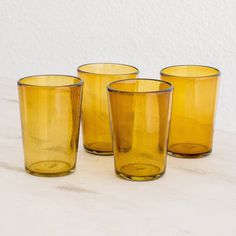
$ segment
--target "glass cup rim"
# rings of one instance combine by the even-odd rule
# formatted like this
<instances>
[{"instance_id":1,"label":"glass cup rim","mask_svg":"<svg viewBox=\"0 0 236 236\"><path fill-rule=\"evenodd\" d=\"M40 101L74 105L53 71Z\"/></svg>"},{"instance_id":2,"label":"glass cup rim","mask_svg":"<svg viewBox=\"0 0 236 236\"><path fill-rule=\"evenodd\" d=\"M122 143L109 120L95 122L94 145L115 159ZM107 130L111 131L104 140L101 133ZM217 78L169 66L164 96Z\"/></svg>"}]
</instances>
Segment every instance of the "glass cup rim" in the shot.
<instances>
[{"instance_id":1,"label":"glass cup rim","mask_svg":"<svg viewBox=\"0 0 236 236\"><path fill-rule=\"evenodd\" d=\"M89 63L83 64L79 66L78 65L77 72L83 73L96 75L111 76L128 75L133 75L131 74L135 75L139 74L139 69L136 67L128 64L118 63L101 62L98 62L94 63ZM84 70L81 69L81 67L88 66L90 65L118 65L123 66L130 67L136 70L135 72L125 73L117 73L113 74L109 73L99 73L91 72Z\"/></svg>"},{"instance_id":2,"label":"glass cup rim","mask_svg":"<svg viewBox=\"0 0 236 236\"><path fill-rule=\"evenodd\" d=\"M172 84L166 81L157 79L143 78L136 78L132 79L127 79L117 80L112 82L108 84L107 88L108 92L114 92L130 94L147 94L152 93L150 94L162 93L169 92L173 91L174 87ZM144 80L159 82L164 83L169 85L169 87L165 89L159 90L142 91L138 92L134 91L126 91L112 88L111 85L117 83L124 81L134 81L137 80L135 81Z\"/></svg>"},{"instance_id":3,"label":"glass cup rim","mask_svg":"<svg viewBox=\"0 0 236 236\"><path fill-rule=\"evenodd\" d=\"M161 69L160 74L162 76L174 77L185 78L204 78L211 77L220 76L221 74L220 70L215 67L203 65L195 64L184 64L182 65L175 65L164 67L165 68ZM163 72L167 69L172 68L176 68L178 67L192 67L207 68L215 70L216 73L210 74L212 75L195 76L182 76L170 74Z\"/></svg>"},{"instance_id":4,"label":"glass cup rim","mask_svg":"<svg viewBox=\"0 0 236 236\"><path fill-rule=\"evenodd\" d=\"M17 85L19 86L36 87L58 88L69 87L73 87L82 86L84 82L82 79L76 76L60 74L41 74L37 75L32 75L24 77L23 77L17 81ZM65 85L50 85L52 86L44 85L35 85L31 84L23 83L24 80L29 78L33 78L34 77L66 77L77 79L80 81L77 83Z\"/></svg>"}]
</instances>

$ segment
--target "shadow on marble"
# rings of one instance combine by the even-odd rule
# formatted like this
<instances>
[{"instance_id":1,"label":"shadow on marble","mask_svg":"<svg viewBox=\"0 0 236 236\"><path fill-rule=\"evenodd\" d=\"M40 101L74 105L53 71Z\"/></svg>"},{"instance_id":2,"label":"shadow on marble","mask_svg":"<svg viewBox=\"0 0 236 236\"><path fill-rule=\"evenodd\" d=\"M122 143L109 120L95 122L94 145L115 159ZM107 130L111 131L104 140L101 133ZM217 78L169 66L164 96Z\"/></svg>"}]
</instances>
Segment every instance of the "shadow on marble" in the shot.
<instances>
[{"instance_id":1,"label":"shadow on marble","mask_svg":"<svg viewBox=\"0 0 236 236\"><path fill-rule=\"evenodd\" d=\"M90 190L87 190L87 189L76 186L68 185L63 185L61 186L57 186L56 188L63 191L68 191L78 193L82 193L82 192L96 194L98 193Z\"/></svg>"}]
</instances>

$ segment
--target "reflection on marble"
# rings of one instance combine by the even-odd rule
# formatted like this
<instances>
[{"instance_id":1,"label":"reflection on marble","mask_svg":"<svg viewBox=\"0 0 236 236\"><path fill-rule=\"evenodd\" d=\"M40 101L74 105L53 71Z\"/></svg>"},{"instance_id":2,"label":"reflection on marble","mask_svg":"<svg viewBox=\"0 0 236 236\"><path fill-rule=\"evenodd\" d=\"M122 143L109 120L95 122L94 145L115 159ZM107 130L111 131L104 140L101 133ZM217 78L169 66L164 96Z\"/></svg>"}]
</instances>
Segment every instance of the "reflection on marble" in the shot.
<instances>
[{"instance_id":1,"label":"reflection on marble","mask_svg":"<svg viewBox=\"0 0 236 236\"><path fill-rule=\"evenodd\" d=\"M182 236L187 235L200 236L223 235L232 236L236 235L236 156L235 152L236 140L236 135L219 131L215 135L214 151L211 155L205 158L190 160L168 157L167 170L163 177L155 181L138 183L121 180L115 176L112 157L93 156L83 151L80 144L76 173L68 176L55 178L42 178L29 175L24 170L23 156L17 92L16 81L12 80L0 79L1 94L0 99L1 112L0 117L0 184L1 188L0 201L1 216L0 225L0 235L22 235L26 236L39 235L82 235L115 235L133 235L144 236L149 235Z\"/></svg>"}]
</instances>

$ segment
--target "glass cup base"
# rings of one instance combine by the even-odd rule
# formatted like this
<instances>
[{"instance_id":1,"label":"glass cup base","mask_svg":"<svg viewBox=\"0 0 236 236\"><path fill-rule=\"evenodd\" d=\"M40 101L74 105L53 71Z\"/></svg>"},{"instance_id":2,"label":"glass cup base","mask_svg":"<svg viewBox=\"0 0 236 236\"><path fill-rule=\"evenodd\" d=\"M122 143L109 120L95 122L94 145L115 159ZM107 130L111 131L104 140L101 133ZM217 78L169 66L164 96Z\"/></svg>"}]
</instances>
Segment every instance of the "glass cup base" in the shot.
<instances>
[{"instance_id":1,"label":"glass cup base","mask_svg":"<svg viewBox=\"0 0 236 236\"><path fill-rule=\"evenodd\" d=\"M68 175L74 172L75 168L76 167L71 168L71 167L67 162L59 161L40 161L42 162L38 162L34 163L27 167L26 165L25 168L26 172L32 175L42 177L58 177Z\"/></svg>"},{"instance_id":2,"label":"glass cup base","mask_svg":"<svg viewBox=\"0 0 236 236\"><path fill-rule=\"evenodd\" d=\"M197 154L184 154L176 153L169 151L168 150L168 155L171 156L179 158L187 158L191 159L198 158L202 158L207 156L211 154L211 151L203 153Z\"/></svg>"},{"instance_id":3,"label":"glass cup base","mask_svg":"<svg viewBox=\"0 0 236 236\"><path fill-rule=\"evenodd\" d=\"M122 172L115 170L117 176L123 179L133 181L148 181L157 179L163 175L165 173L163 172L160 173L160 169L158 167L148 164L132 164L121 167L122 171ZM148 175L147 173L148 171Z\"/></svg>"},{"instance_id":4,"label":"glass cup base","mask_svg":"<svg viewBox=\"0 0 236 236\"><path fill-rule=\"evenodd\" d=\"M112 156L113 154L113 152L111 151L105 151L99 150L95 150L88 148L85 146L84 147L85 151L91 154L103 156Z\"/></svg>"},{"instance_id":5,"label":"glass cup base","mask_svg":"<svg viewBox=\"0 0 236 236\"><path fill-rule=\"evenodd\" d=\"M209 155L211 152L208 147L205 146L200 144L190 143L178 143L170 146L168 151L168 155L173 156L179 158L201 158Z\"/></svg>"},{"instance_id":6,"label":"glass cup base","mask_svg":"<svg viewBox=\"0 0 236 236\"><path fill-rule=\"evenodd\" d=\"M116 174L119 178L131 181L137 181L135 182L142 181L148 181L155 180L161 177L164 174L160 174L152 176L132 176L121 173L117 171L116 170Z\"/></svg>"}]
</instances>

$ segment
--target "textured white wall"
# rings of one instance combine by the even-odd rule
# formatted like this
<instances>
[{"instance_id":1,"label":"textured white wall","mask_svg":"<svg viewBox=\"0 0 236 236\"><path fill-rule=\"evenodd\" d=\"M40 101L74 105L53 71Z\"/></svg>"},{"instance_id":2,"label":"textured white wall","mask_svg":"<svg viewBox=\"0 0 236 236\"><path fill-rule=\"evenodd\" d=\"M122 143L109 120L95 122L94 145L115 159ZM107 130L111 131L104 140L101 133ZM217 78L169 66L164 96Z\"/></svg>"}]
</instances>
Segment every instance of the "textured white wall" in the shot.
<instances>
[{"instance_id":1,"label":"textured white wall","mask_svg":"<svg viewBox=\"0 0 236 236\"><path fill-rule=\"evenodd\" d=\"M158 78L160 69L173 64L204 64L218 67L222 72L222 76L216 128L229 131L236 132L236 0L230 0L112 0L0 0L0 61L1 77L17 80L21 77L32 74L55 73L75 74L78 65L90 62L118 62L131 64L140 68L141 76Z\"/></svg>"}]
</instances>

